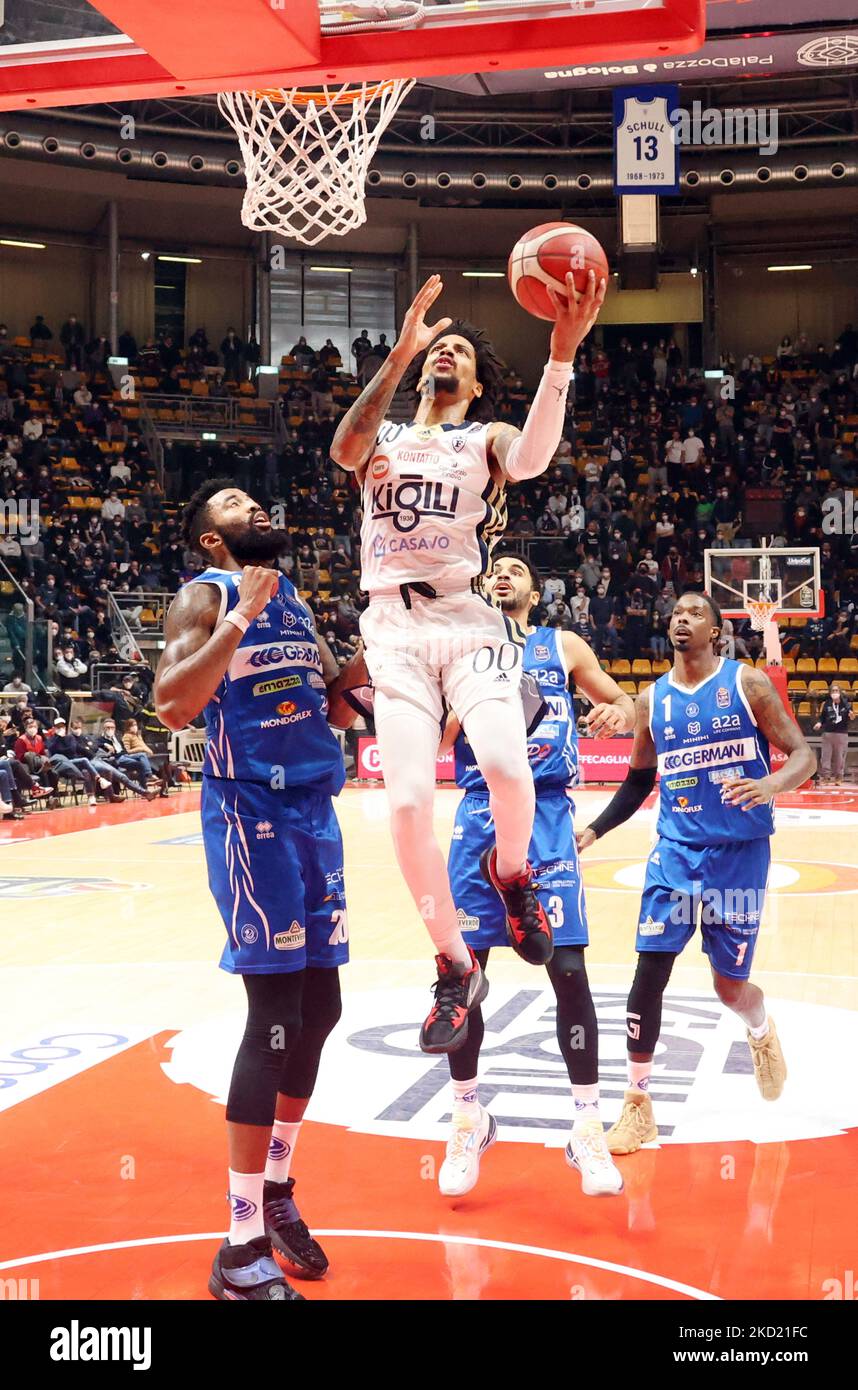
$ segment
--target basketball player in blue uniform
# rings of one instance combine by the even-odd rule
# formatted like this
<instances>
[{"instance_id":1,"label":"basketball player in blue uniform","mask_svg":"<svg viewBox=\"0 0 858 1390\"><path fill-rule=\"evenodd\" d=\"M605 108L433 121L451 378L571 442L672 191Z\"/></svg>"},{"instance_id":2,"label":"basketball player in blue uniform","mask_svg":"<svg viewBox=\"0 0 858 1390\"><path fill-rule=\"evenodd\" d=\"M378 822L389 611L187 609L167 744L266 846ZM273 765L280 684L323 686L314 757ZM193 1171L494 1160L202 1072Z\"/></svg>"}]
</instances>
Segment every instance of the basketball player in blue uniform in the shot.
<instances>
[{"instance_id":1,"label":"basketball player in blue uniform","mask_svg":"<svg viewBox=\"0 0 858 1390\"><path fill-rule=\"evenodd\" d=\"M347 727L355 715L339 694L343 683L354 683L354 673L341 670L315 630L312 614L275 562L288 546L288 534L274 529L262 507L226 479L204 483L184 510L185 540L208 560L210 567L182 588L168 612L165 649L156 675L156 708L165 725L177 731L204 710L207 734L201 810L209 884L228 933L220 967L243 978L248 1004L247 1023L235 1062L228 1098L230 1232L215 1257L208 1289L220 1300L300 1300L278 1269L271 1247L308 1278L324 1275L328 1261L296 1211L289 1168L325 1040L340 1016L339 968L349 956L341 835L332 803L345 781L343 758L328 721Z\"/></svg>"},{"instance_id":2,"label":"basketball player in blue uniform","mask_svg":"<svg viewBox=\"0 0 858 1390\"><path fill-rule=\"evenodd\" d=\"M593 702L588 731L603 738L633 730L634 702L600 666L593 652L579 636L558 629L529 626L529 614L540 598L540 578L525 559L510 555L497 559L490 585L493 600L526 634L523 669L536 683L547 708L527 747L536 795L535 818L529 853L536 889L553 929L553 956L542 933L522 930L516 913L510 921L493 886L488 861L495 838L488 788L469 744L456 718L449 718L441 747L455 747L456 781L465 793L458 805L448 867L460 929L484 969L491 948L509 945L530 964L545 964L557 999L556 1023L558 1043L571 1080L575 1118L566 1153L567 1161L580 1171L587 1196L621 1192L623 1180L609 1155L599 1114L598 1025L583 958L589 935L573 825L574 805L570 795L578 782L578 742L570 680ZM477 1183L481 1154L496 1140L495 1118L478 1103L478 1060L484 1029L481 1009L471 1012L465 1045L449 1055L453 1092L452 1132L438 1182L443 1195L459 1197Z\"/></svg>"},{"instance_id":3,"label":"basketball player in blue uniform","mask_svg":"<svg viewBox=\"0 0 858 1390\"><path fill-rule=\"evenodd\" d=\"M774 795L796 788L814 774L816 759L765 672L717 655L722 623L719 607L705 594L686 593L676 602L668 632L674 651L674 667L637 699L635 737L629 775L603 813L577 837L581 851L637 811L661 776L657 840L649 856L637 930L638 963L627 1006L628 1085L621 1117L607 1134L611 1153L627 1154L658 1137L648 1090L653 1057L661 1026L662 999L676 957L694 936L699 921L716 994L745 1023L757 1084L765 1100L776 1100L787 1078L784 1056L761 990L749 980L768 878ZM777 773L771 773L770 742L789 755Z\"/></svg>"}]
</instances>

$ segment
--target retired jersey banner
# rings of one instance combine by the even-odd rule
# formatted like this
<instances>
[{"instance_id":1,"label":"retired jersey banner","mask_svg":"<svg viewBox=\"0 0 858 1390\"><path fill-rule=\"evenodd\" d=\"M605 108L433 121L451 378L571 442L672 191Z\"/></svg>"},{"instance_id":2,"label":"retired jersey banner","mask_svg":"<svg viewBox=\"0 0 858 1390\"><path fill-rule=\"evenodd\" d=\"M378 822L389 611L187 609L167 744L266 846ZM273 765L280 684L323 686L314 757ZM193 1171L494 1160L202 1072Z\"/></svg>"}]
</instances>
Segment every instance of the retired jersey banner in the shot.
<instances>
[{"instance_id":1,"label":"retired jersey banner","mask_svg":"<svg viewBox=\"0 0 858 1390\"><path fill-rule=\"evenodd\" d=\"M678 85L648 85L618 88L613 95L614 117L614 191L618 194L677 194L680 190L679 140L673 113L679 110Z\"/></svg>"}]
</instances>

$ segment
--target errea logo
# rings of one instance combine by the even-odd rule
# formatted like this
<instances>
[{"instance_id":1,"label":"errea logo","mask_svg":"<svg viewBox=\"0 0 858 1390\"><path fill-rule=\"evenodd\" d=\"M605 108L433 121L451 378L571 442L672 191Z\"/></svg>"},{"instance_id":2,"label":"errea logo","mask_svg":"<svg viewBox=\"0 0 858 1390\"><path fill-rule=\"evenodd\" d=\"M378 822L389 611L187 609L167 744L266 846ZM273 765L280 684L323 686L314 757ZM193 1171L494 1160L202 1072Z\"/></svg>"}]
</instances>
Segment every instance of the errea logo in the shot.
<instances>
[{"instance_id":1,"label":"errea logo","mask_svg":"<svg viewBox=\"0 0 858 1390\"><path fill-rule=\"evenodd\" d=\"M272 824L266 821L261 821L256 824L256 839L259 840L271 839L275 838L275 834Z\"/></svg>"}]
</instances>

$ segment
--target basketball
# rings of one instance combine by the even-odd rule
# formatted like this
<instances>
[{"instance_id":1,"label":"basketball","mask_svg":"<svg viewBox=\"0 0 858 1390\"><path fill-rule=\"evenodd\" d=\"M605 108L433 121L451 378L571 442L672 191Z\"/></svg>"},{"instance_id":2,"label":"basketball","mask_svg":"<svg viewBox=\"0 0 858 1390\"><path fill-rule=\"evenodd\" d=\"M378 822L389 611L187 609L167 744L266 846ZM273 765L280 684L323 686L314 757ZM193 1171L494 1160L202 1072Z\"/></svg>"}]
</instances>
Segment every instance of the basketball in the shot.
<instances>
[{"instance_id":1,"label":"basketball","mask_svg":"<svg viewBox=\"0 0 858 1390\"><path fill-rule=\"evenodd\" d=\"M565 294L566 290L565 276L571 271L575 273L575 286L580 294L586 287L588 270L594 270L597 284L602 277L607 281L609 273L608 261L603 248L593 235L580 226L562 221L537 225L518 240L511 253L508 264L508 278L514 296L521 307L534 316L553 321L557 315L546 291L546 286Z\"/></svg>"}]
</instances>

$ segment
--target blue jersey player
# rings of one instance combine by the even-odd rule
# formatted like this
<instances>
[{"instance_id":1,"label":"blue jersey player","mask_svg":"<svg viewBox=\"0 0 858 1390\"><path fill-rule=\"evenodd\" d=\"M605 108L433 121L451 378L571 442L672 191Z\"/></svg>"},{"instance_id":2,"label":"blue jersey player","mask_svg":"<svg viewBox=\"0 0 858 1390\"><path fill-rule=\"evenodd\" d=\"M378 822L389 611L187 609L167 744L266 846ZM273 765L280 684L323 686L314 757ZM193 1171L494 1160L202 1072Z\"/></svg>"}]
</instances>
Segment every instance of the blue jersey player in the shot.
<instances>
[{"instance_id":1,"label":"blue jersey player","mask_svg":"<svg viewBox=\"0 0 858 1390\"><path fill-rule=\"evenodd\" d=\"M686 593L676 602L668 632L674 651L674 667L637 699L635 737L629 775L603 813L578 836L579 850L631 816L642 804L660 776L658 835L648 860L637 934L638 963L627 1006L628 1086L620 1119L607 1134L611 1152L626 1155L658 1136L648 1091L653 1055L660 1031L662 999L675 960L700 926L716 995L745 1022L757 1085L766 1100L776 1100L787 1077L782 1049L761 990L749 980L762 911L770 859L774 795L800 786L815 771L815 758L766 673L717 655L722 619L717 605L704 593ZM777 773L771 773L770 742L789 755Z\"/></svg>"},{"instance_id":2,"label":"blue jersey player","mask_svg":"<svg viewBox=\"0 0 858 1390\"><path fill-rule=\"evenodd\" d=\"M579 637L559 629L529 626L529 614L539 599L540 578L525 559L510 555L497 559L491 583L492 597L507 617L526 631L524 670L536 682L547 709L531 737L527 749L536 792L535 818L529 852L537 893L553 929L554 950L547 960L537 923L530 933L521 929L528 919L523 913L509 918L485 868L495 840L488 789L472 750L454 717L449 720L441 746L455 746L456 780L465 793L458 806L449 858L449 878L461 930L484 969L491 948L509 945L529 963L545 963L557 1000L557 1038L572 1084L575 1119L566 1152L568 1161L581 1171L583 1190L589 1195L620 1192L623 1182L608 1153L598 1109L598 1027L584 962L588 938L585 905L573 825L572 791L578 782L578 745L570 678L595 705L588 719L590 732L604 736L631 731L634 721L633 701L600 666L591 649ZM452 1131L438 1181L443 1195L459 1197L478 1182L480 1156L495 1140L496 1122L479 1103L477 1073L484 1028L480 1009L471 1012L466 1042L449 1056L454 1096Z\"/></svg>"},{"instance_id":3,"label":"blue jersey player","mask_svg":"<svg viewBox=\"0 0 858 1390\"><path fill-rule=\"evenodd\" d=\"M348 960L348 936L341 836L332 803L345 779L343 758L328 721L348 726L355 716L339 695L342 684L356 681L354 670L342 671L315 630L312 614L275 563L290 541L251 497L225 479L204 483L184 510L185 540L207 560L209 568L185 585L170 608L155 690L158 713L167 726L178 731L204 710L207 734L201 810L209 883L227 932L221 967L243 978L249 1011L228 1094L230 1232L214 1260L209 1289L219 1300L282 1301L302 1298L282 1277L271 1247L307 1278L324 1275L328 1260L297 1214L289 1168L301 1121L314 1086L324 1041L340 1016L339 966Z\"/></svg>"}]
</instances>

